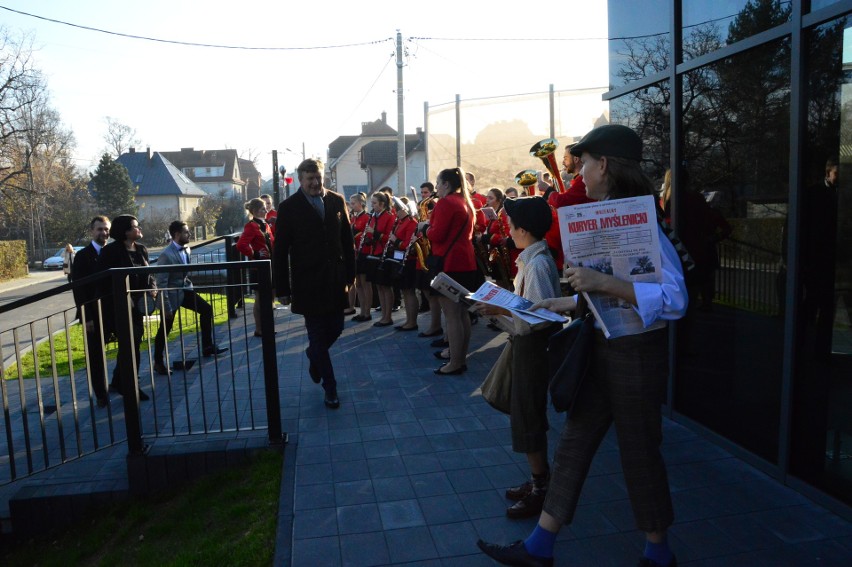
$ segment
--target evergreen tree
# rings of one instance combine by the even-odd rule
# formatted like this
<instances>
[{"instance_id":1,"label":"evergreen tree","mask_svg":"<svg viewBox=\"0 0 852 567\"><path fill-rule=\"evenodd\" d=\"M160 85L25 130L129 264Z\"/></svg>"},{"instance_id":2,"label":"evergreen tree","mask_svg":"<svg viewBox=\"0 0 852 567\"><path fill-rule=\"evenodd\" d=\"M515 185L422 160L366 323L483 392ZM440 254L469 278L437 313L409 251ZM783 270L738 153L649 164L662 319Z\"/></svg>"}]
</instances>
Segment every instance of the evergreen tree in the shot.
<instances>
[{"instance_id":1,"label":"evergreen tree","mask_svg":"<svg viewBox=\"0 0 852 567\"><path fill-rule=\"evenodd\" d=\"M97 168L92 177L92 192L98 207L98 212L112 218L121 214L137 215L138 207L135 201L135 197L138 190L132 183L126 168L114 160L109 154L104 154L101 159Z\"/></svg>"}]
</instances>

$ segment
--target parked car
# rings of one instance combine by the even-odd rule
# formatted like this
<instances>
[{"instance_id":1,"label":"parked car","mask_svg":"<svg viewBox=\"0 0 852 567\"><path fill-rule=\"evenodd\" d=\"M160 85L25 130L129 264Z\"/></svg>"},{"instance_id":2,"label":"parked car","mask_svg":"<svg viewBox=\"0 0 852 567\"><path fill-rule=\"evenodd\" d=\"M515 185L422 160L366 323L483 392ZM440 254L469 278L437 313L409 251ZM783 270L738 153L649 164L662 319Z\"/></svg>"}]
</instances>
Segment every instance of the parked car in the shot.
<instances>
[{"instance_id":1,"label":"parked car","mask_svg":"<svg viewBox=\"0 0 852 567\"><path fill-rule=\"evenodd\" d=\"M63 258L65 251L64 247L58 250L55 254L44 260L42 265L43 269L51 270L52 269L63 269ZM83 248L82 246L75 246L73 247L75 254Z\"/></svg>"}]
</instances>

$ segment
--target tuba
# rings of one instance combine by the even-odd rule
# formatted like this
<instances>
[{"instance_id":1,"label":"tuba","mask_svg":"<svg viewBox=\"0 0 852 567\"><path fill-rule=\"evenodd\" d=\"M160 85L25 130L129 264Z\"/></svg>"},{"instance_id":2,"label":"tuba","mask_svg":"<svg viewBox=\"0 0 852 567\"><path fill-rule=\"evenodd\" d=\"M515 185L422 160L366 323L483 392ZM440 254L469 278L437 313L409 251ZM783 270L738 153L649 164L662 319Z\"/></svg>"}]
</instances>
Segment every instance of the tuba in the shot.
<instances>
[{"instance_id":1,"label":"tuba","mask_svg":"<svg viewBox=\"0 0 852 567\"><path fill-rule=\"evenodd\" d=\"M534 187L538 181L537 175L538 173L536 170L529 169L519 172L515 177L515 183L523 187L525 195L535 195L535 191ZM533 187L532 191L531 193L529 187Z\"/></svg>"},{"instance_id":2,"label":"tuba","mask_svg":"<svg viewBox=\"0 0 852 567\"><path fill-rule=\"evenodd\" d=\"M565 188L554 153L559 144L558 140L554 138L550 138L539 141L530 148L530 155L541 159L555 181L559 192L562 193L567 192Z\"/></svg>"}]
</instances>

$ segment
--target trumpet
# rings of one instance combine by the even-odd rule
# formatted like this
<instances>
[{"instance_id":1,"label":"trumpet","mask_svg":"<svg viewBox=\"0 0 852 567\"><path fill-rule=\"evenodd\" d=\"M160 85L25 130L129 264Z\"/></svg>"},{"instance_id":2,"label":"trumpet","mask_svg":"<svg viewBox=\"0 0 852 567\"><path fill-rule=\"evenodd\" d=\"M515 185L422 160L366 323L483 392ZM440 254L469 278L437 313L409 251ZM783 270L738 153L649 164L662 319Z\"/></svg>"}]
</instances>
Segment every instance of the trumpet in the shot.
<instances>
[{"instance_id":1,"label":"trumpet","mask_svg":"<svg viewBox=\"0 0 852 567\"><path fill-rule=\"evenodd\" d=\"M515 177L515 183L523 187L525 195L534 195L535 191L534 187L538 181L537 176L538 172L536 170L529 169L519 172ZM532 190L529 189L533 186Z\"/></svg>"},{"instance_id":2,"label":"trumpet","mask_svg":"<svg viewBox=\"0 0 852 567\"><path fill-rule=\"evenodd\" d=\"M530 155L541 159L554 180L557 184L560 193L567 192L564 185L554 153L559 144L558 140L554 138L549 138L539 141L530 148Z\"/></svg>"}]
</instances>

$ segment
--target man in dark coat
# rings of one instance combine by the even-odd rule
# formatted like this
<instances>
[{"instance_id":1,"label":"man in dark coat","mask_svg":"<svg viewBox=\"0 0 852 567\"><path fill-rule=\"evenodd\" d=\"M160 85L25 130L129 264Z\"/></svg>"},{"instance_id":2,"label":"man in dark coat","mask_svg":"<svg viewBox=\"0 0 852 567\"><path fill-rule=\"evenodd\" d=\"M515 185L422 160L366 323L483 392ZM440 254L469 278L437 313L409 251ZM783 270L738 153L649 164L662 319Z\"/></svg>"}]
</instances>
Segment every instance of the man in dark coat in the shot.
<instances>
[{"instance_id":1,"label":"man in dark coat","mask_svg":"<svg viewBox=\"0 0 852 567\"><path fill-rule=\"evenodd\" d=\"M77 309L77 319L84 325L86 346L89 358L88 367L90 381L99 409L107 406L109 400L105 378L104 342L108 337L101 337L101 309L98 303L100 282L92 282L73 288L73 295ZM106 216L95 216L90 223L91 242L76 254L71 269L71 281L77 281L106 269L100 261L100 254L109 237L110 221Z\"/></svg>"},{"instance_id":2,"label":"man in dark coat","mask_svg":"<svg viewBox=\"0 0 852 567\"><path fill-rule=\"evenodd\" d=\"M315 383L321 383L325 393L324 404L333 410L339 406L336 382L329 350L340 335L344 324L344 311L348 305L348 288L353 284L355 276L354 243L345 201L341 195L323 188L323 163L315 159L307 159L297 167L300 189L278 206L276 236L273 248L273 271L277 296L283 305L292 304L292 313L304 315L309 344L306 353L310 362L309 373Z\"/></svg>"}]
</instances>

